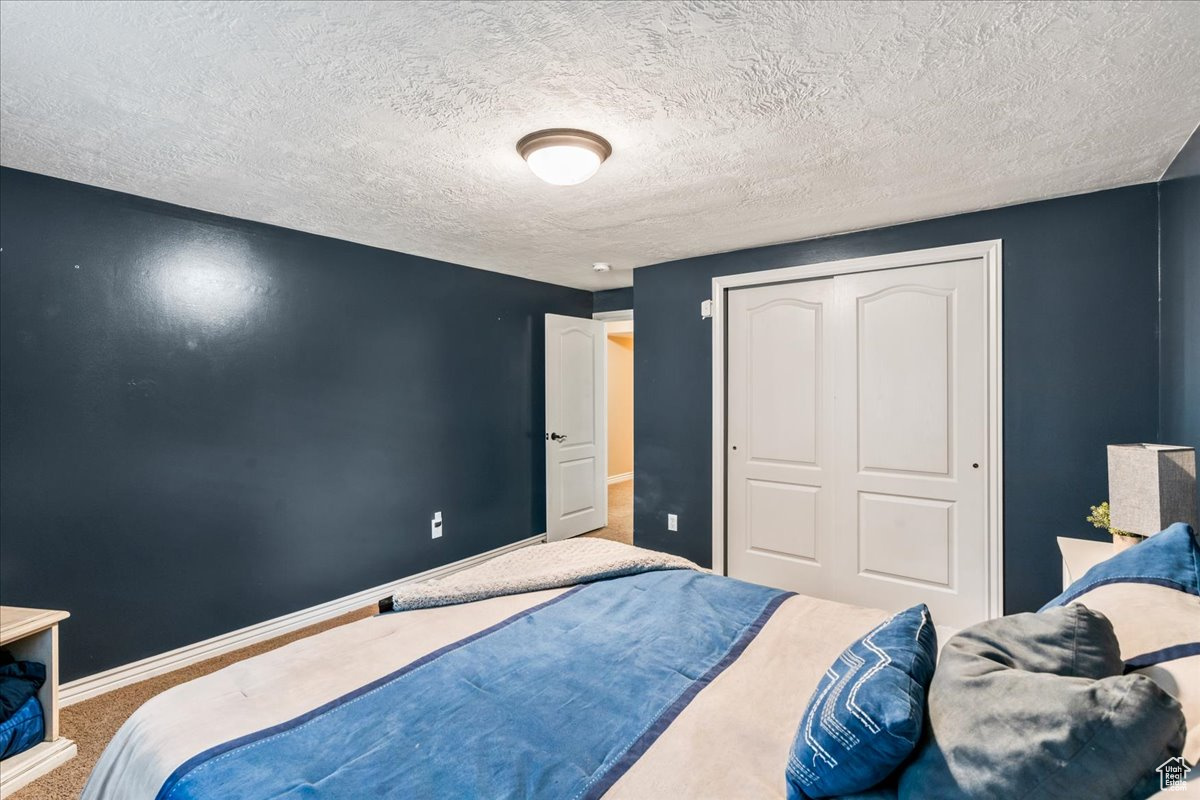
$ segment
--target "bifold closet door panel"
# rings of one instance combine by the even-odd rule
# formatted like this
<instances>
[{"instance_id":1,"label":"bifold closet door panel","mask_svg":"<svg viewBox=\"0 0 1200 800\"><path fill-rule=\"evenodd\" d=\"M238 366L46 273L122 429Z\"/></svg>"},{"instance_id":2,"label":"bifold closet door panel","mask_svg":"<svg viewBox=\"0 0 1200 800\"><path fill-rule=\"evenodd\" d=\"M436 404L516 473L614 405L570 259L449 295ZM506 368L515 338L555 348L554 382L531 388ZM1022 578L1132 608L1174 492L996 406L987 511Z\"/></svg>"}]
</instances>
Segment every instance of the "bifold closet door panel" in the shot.
<instances>
[{"instance_id":1,"label":"bifold closet door panel","mask_svg":"<svg viewBox=\"0 0 1200 800\"><path fill-rule=\"evenodd\" d=\"M828 572L832 551L833 516L832 477L833 453L831 345L828 322L833 300L832 278L735 290L728 294L727 431L727 563L730 576L825 597L833 588Z\"/></svg>"},{"instance_id":2,"label":"bifold closet door panel","mask_svg":"<svg viewBox=\"0 0 1200 800\"><path fill-rule=\"evenodd\" d=\"M834 321L835 438L837 449L835 476L837 542L832 571L839 576L835 598L862 605L895 609L926 602L938 623L960 628L986 618L987 466L987 273L979 259L839 276L835 279Z\"/></svg>"}]
</instances>

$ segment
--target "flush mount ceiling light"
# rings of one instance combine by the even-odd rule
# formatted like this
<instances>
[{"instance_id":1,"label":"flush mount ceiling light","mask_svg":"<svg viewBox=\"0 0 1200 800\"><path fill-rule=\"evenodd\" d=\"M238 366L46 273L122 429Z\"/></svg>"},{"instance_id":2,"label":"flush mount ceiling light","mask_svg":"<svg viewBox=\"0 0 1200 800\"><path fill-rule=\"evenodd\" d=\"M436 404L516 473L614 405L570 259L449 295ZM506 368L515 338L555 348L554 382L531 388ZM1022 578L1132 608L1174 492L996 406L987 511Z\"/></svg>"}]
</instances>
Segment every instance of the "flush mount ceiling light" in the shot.
<instances>
[{"instance_id":1,"label":"flush mount ceiling light","mask_svg":"<svg viewBox=\"0 0 1200 800\"><path fill-rule=\"evenodd\" d=\"M592 264L592 269L596 272L609 272L611 269L611 265L606 262L596 262Z\"/></svg>"},{"instance_id":2,"label":"flush mount ceiling light","mask_svg":"<svg viewBox=\"0 0 1200 800\"><path fill-rule=\"evenodd\" d=\"M575 185L583 182L593 176L612 151L611 145L599 135L579 129L553 128L534 132L522 137L517 144L517 150L535 175L547 183L558 185Z\"/></svg>"}]
</instances>

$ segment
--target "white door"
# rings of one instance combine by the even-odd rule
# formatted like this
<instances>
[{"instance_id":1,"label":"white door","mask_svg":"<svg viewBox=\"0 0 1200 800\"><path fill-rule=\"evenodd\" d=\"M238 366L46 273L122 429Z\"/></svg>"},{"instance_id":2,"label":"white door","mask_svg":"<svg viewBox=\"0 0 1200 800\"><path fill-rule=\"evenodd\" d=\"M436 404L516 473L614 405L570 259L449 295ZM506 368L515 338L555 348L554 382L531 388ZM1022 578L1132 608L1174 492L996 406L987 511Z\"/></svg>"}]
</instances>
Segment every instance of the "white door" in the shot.
<instances>
[{"instance_id":1,"label":"white door","mask_svg":"<svg viewBox=\"0 0 1200 800\"><path fill-rule=\"evenodd\" d=\"M838 442L837 523L848 544L837 549L834 567L846 600L862 605L893 609L926 602L938 624L961 628L987 618L987 499L988 384L986 271L978 260L837 276L835 280L835 359L836 407L834 429Z\"/></svg>"},{"instance_id":2,"label":"white door","mask_svg":"<svg viewBox=\"0 0 1200 800\"><path fill-rule=\"evenodd\" d=\"M547 537L549 541L562 540L607 525L606 346L605 322L547 314L545 320L545 422L547 521Z\"/></svg>"},{"instance_id":3,"label":"white door","mask_svg":"<svg viewBox=\"0 0 1200 800\"><path fill-rule=\"evenodd\" d=\"M727 427L728 515L728 568L730 576L826 597L835 589L829 582L833 524L832 341L825 328L834 303L832 278L764 286L730 292L728 299L728 423Z\"/></svg>"},{"instance_id":4,"label":"white door","mask_svg":"<svg viewBox=\"0 0 1200 800\"><path fill-rule=\"evenodd\" d=\"M728 296L727 543L730 575L855 604L892 610L926 602L938 623L960 628L987 617L987 450L988 432L987 273L981 260L849 274L803 282L731 291Z\"/></svg>"}]
</instances>

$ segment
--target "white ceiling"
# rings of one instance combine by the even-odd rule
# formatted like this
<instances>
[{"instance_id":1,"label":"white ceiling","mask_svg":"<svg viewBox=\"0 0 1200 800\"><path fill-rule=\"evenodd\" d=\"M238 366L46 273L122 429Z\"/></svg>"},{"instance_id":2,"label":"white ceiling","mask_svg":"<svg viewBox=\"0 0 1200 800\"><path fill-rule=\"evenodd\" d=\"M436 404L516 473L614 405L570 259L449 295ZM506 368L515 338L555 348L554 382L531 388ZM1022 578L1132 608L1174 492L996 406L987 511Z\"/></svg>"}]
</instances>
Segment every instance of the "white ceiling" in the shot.
<instances>
[{"instance_id":1,"label":"white ceiling","mask_svg":"<svg viewBox=\"0 0 1200 800\"><path fill-rule=\"evenodd\" d=\"M361 3L274 2L42 3L11 1L0 6L0 163L192 207L445 260L590 289L629 285L633 266L1158 179L1200 120L1200 3L952 2L627 2L455 2ZM534 178L513 149L522 134L549 126L585 127L610 139L615 153L594 179L578 187L551 187ZM591 262L612 261L614 273L594 275Z\"/></svg>"}]
</instances>

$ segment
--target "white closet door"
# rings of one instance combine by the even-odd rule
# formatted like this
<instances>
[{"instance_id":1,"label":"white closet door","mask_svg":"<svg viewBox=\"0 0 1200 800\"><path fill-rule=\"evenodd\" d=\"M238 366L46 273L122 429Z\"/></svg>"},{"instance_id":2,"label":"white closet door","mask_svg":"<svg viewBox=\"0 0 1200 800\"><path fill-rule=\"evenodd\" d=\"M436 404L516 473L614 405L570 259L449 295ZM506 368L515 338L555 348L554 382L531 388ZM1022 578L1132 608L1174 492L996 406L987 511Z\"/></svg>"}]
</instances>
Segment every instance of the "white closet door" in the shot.
<instances>
[{"instance_id":1,"label":"white closet door","mask_svg":"<svg viewBox=\"0 0 1200 800\"><path fill-rule=\"evenodd\" d=\"M814 595L828 595L834 585L829 576L833 526L832 353L827 321L833 302L832 278L735 290L729 293L727 466L728 474L727 564L731 576Z\"/></svg>"},{"instance_id":2,"label":"white closet door","mask_svg":"<svg viewBox=\"0 0 1200 800\"><path fill-rule=\"evenodd\" d=\"M833 571L839 576L837 600L894 610L924 601L939 624L961 628L987 617L987 304L986 271L979 260L841 275L835 279L835 352L836 522L839 546L835 549Z\"/></svg>"},{"instance_id":3,"label":"white closet door","mask_svg":"<svg viewBox=\"0 0 1200 800\"><path fill-rule=\"evenodd\" d=\"M987 271L980 259L841 275L829 278L732 290L727 294L726 557L729 576L864 606L896 610L924 601L939 624L961 628L987 617L988 353Z\"/></svg>"}]
</instances>

